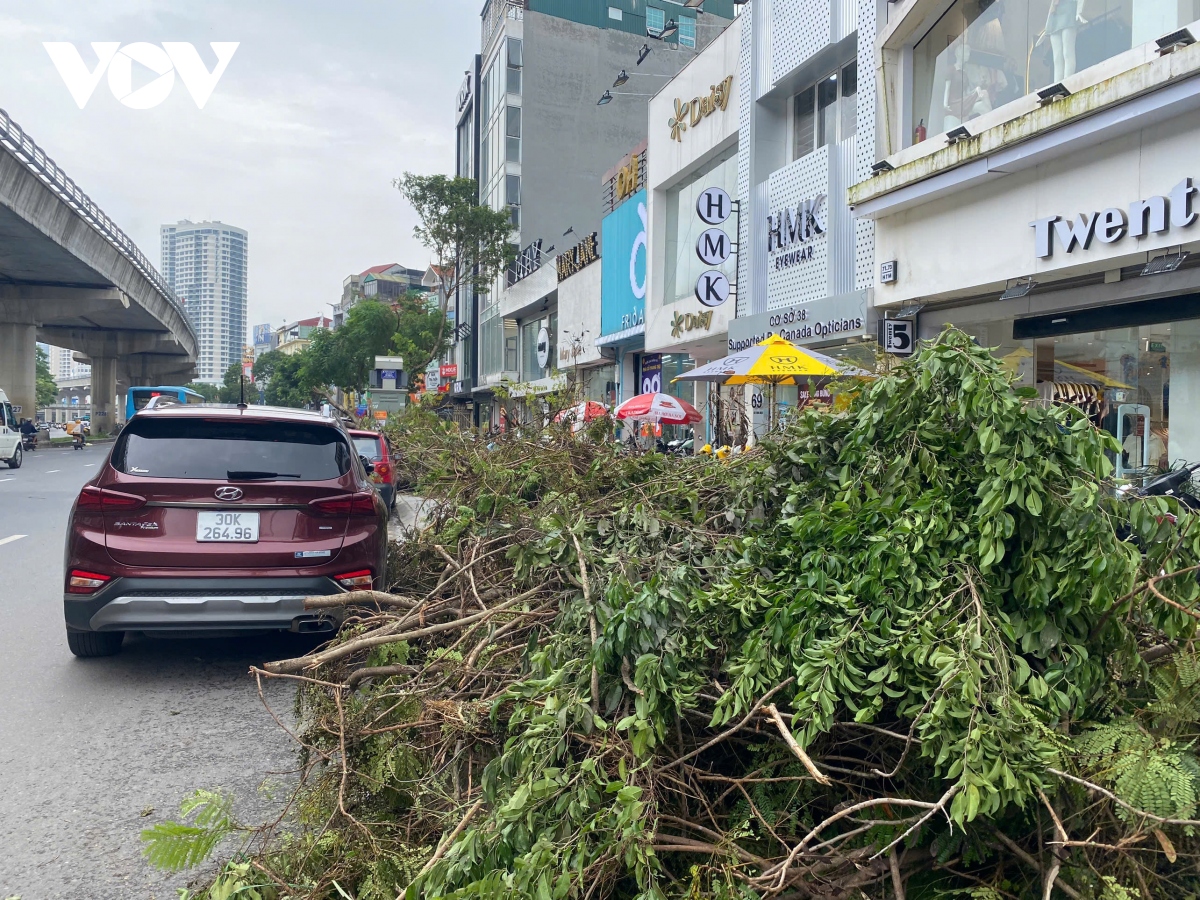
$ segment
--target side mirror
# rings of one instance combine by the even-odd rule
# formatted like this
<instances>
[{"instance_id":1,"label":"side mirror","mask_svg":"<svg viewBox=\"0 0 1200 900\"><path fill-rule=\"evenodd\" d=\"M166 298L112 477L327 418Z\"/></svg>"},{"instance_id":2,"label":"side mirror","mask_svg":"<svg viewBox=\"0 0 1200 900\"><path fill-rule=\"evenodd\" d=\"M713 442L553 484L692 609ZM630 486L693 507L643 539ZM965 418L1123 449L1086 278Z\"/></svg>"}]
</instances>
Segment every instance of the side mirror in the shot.
<instances>
[{"instance_id":1,"label":"side mirror","mask_svg":"<svg viewBox=\"0 0 1200 900\"><path fill-rule=\"evenodd\" d=\"M360 455L360 459L365 470L368 475L372 474L374 471L374 467L373 463L364 456Z\"/></svg>"}]
</instances>

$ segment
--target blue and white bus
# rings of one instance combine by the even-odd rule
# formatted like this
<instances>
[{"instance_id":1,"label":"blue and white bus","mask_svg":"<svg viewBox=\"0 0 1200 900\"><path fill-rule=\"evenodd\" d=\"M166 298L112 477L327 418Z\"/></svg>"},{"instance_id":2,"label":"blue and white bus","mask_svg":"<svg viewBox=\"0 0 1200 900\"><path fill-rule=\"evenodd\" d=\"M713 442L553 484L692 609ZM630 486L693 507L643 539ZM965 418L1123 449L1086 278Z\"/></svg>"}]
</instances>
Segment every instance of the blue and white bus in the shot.
<instances>
[{"instance_id":1,"label":"blue and white bus","mask_svg":"<svg viewBox=\"0 0 1200 900\"><path fill-rule=\"evenodd\" d=\"M146 407L150 402L152 398L163 396L184 404L194 404L206 402L204 397L197 392L188 388L179 386L135 386L128 389L125 416L127 422L138 411Z\"/></svg>"}]
</instances>

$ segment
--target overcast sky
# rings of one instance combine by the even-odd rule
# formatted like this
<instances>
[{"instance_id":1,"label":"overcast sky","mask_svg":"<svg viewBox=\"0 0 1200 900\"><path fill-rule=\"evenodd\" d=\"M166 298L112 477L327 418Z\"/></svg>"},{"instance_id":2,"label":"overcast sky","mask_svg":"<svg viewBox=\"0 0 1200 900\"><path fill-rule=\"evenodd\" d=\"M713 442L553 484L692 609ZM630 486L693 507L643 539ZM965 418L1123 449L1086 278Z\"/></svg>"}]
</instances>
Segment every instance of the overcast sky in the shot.
<instances>
[{"instance_id":1,"label":"overcast sky","mask_svg":"<svg viewBox=\"0 0 1200 900\"><path fill-rule=\"evenodd\" d=\"M216 219L249 231L249 326L317 315L339 298L345 275L391 261L423 269L429 256L412 236L414 217L390 181L405 171L428 173L452 171L455 97L478 46L480 0L393 0L389 2L282 0L185 2L181 0L40 0L20 3L0 0L0 106L108 213L157 266L160 262L158 226L182 219ZM116 100L105 76L83 109L77 107L42 42L73 41L89 70L97 64L90 42L192 42L209 70L217 62L209 41L241 42L205 107L200 110L178 77L168 98L153 109L130 109ZM154 73L134 65L134 89L154 79Z\"/></svg>"}]
</instances>

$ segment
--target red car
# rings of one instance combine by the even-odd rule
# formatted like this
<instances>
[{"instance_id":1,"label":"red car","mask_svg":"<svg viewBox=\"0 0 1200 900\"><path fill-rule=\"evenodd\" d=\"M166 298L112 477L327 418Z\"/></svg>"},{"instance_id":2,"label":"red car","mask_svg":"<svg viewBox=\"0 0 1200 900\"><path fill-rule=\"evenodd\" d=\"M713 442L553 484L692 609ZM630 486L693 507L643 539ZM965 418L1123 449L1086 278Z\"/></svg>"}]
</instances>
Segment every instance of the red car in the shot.
<instances>
[{"instance_id":1,"label":"red car","mask_svg":"<svg viewBox=\"0 0 1200 900\"><path fill-rule=\"evenodd\" d=\"M396 495L394 485L394 466L387 441L382 434L372 431L350 429L349 433L360 456L371 463L374 468L370 478L378 487L385 504L389 511L394 510Z\"/></svg>"},{"instance_id":2,"label":"red car","mask_svg":"<svg viewBox=\"0 0 1200 900\"><path fill-rule=\"evenodd\" d=\"M72 509L66 542L64 604L68 646L76 656L104 656L119 652L125 631L282 630L305 632L333 630L341 621L340 610L305 611L304 597L384 587L387 547L387 509L369 480L370 464L361 459L349 434L335 421L313 412L257 406L246 408L193 405L148 409L135 415L121 433L101 471L82 490Z\"/></svg>"}]
</instances>

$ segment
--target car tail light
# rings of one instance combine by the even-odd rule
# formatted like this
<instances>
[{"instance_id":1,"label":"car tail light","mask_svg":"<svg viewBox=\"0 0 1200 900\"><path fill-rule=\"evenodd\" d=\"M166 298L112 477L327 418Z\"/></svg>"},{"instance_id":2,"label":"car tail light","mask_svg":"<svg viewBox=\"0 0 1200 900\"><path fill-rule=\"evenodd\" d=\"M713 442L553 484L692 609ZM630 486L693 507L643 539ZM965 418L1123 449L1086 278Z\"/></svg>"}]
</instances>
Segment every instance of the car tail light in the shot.
<instances>
[{"instance_id":1,"label":"car tail light","mask_svg":"<svg viewBox=\"0 0 1200 900\"><path fill-rule=\"evenodd\" d=\"M382 461L374 463L374 473L380 476L381 480L386 483L390 483L391 477L391 471L390 464L387 462Z\"/></svg>"},{"instance_id":2,"label":"car tail light","mask_svg":"<svg viewBox=\"0 0 1200 900\"><path fill-rule=\"evenodd\" d=\"M334 578L342 587L353 590L371 589L373 583L372 572L368 569L362 569L334 576Z\"/></svg>"},{"instance_id":3,"label":"car tail light","mask_svg":"<svg viewBox=\"0 0 1200 900\"><path fill-rule=\"evenodd\" d=\"M69 574L68 581L66 589L68 593L77 594L92 594L110 580L112 576L76 569L72 569Z\"/></svg>"},{"instance_id":4,"label":"car tail light","mask_svg":"<svg viewBox=\"0 0 1200 900\"><path fill-rule=\"evenodd\" d=\"M375 494L371 492L359 492L359 493L340 495L311 501L309 505L311 512L316 515L329 516L376 516Z\"/></svg>"},{"instance_id":5,"label":"car tail light","mask_svg":"<svg viewBox=\"0 0 1200 900\"><path fill-rule=\"evenodd\" d=\"M83 511L126 511L140 508L146 504L145 498L136 495L89 486L85 486L81 492L77 504L77 509Z\"/></svg>"}]
</instances>

